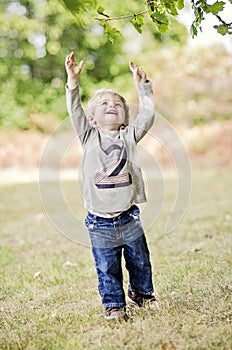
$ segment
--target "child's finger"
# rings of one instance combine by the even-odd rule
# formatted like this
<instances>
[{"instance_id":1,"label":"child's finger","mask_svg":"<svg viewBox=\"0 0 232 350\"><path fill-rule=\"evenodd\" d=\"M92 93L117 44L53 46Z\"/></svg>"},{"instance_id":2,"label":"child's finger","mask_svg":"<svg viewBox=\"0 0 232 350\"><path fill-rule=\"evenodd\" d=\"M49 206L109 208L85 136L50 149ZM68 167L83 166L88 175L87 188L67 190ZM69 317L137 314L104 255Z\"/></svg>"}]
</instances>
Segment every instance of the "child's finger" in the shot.
<instances>
[{"instance_id":1,"label":"child's finger","mask_svg":"<svg viewBox=\"0 0 232 350\"><path fill-rule=\"evenodd\" d=\"M67 57L65 62L68 67L71 68L71 65L72 67L74 63L72 62L74 61L71 61L69 56Z\"/></svg>"},{"instance_id":2,"label":"child's finger","mask_svg":"<svg viewBox=\"0 0 232 350\"><path fill-rule=\"evenodd\" d=\"M65 62L68 62L70 59L70 55L66 56Z\"/></svg>"},{"instance_id":3,"label":"child's finger","mask_svg":"<svg viewBox=\"0 0 232 350\"><path fill-rule=\"evenodd\" d=\"M71 52L70 57L71 60L74 61L75 61L74 52Z\"/></svg>"},{"instance_id":4,"label":"child's finger","mask_svg":"<svg viewBox=\"0 0 232 350\"><path fill-rule=\"evenodd\" d=\"M82 69L84 64L84 60L81 60L79 64L79 68L81 72Z\"/></svg>"},{"instance_id":5,"label":"child's finger","mask_svg":"<svg viewBox=\"0 0 232 350\"><path fill-rule=\"evenodd\" d=\"M143 69L144 68L140 67L140 70L142 78L143 78L147 75L146 74Z\"/></svg>"},{"instance_id":6,"label":"child's finger","mask_svg":"<svg viewBox=\"0 0 232 350\"><path fill-rule=\"evenodd\" d=\"M133 72L137 67L132 61L129 63L130 70Z\"/></svg>"},{"instance_id":7,"label":"child's finger","mask_svg":"<svg viewBox=\"0 0 232 350\"><path fill-rule=\"evenodd\" d=\"M71 57L67 56L65 62L65 64L66 68L70 69L71 67L71 63L70 58Z\"/></svg>"},{"instance_id":8,"label":"child's finger","mask_svg":"<svg viewBox=\"0 0 232 350\"><path fill-rule=\"evenodd\" d=\"M147 77L145 72L142 67L139 67L139 71L138 74L140 78L142 81L146 81L146 79Z\"/></svg>"}]
</instances>

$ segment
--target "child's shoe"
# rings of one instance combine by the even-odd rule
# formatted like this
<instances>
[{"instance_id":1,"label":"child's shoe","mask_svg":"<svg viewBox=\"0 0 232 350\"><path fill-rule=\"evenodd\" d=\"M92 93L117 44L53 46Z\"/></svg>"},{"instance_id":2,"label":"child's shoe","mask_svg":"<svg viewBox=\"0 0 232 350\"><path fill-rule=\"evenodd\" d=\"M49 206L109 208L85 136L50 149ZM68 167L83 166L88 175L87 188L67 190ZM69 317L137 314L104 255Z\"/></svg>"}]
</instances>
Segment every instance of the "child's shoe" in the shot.
<instances>
[{"instance_id":1,"label":"child's shoe","mask_svg":"<svg viewBox=\"0 0 232 350\"><path fill-rule=\"evenodd\" d=\"M108 320L126 320L126 316L125 307L110 307L105 309L105 319Z\"/></svg>"},{"instance_id":2,"label":"child's shoe","mask_svg":"<svg viewBox=\"0 0 232 350\"><path fill-rule=\"evenodd\" d=\"M140 307L143 307L149 309L153 311L158 311L159 307L158 301L156 299L153 295L143 295L137 292L132 291L128 291L128 298L131 303L135 304Z\"/></svg>"}]
</instances>

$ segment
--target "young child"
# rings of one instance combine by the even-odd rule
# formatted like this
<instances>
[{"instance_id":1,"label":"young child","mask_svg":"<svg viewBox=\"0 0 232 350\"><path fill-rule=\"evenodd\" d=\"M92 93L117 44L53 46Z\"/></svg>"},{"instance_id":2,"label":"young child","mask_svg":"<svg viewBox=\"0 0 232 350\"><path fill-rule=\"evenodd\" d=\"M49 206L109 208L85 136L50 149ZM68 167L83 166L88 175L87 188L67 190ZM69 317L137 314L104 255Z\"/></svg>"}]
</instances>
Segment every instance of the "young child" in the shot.
<instances>
[{"instance_id":1,"label":"young child","mask_svg":"<svg viewBox=\"0 0 232 350\"><path fill-rule=\"evenodd\" d=\"M136 145L151 127L154 121L154 108L152 84L141 67L137 66L131 62L130 66L135 82L139 97L139 112L136 118L129 124L129 109L125 100L120 94L112 90L101 89L96 92L87 105L87 116L82 108L78 80L85 61L80 61L79 66L75 61L73 52L66 57L65 65L67 73L66 97L68 110L71 120L83 147L83 168L84 204L88 211L85 222L89 232L98 279L98 287L107 320L116 319L125 315L125 308L126 304L123 286L123 278L121 260L123 251L126 268L129 273L129 280L128 297L129 301L141 307L145 306L155 310L158 306L157 301L153 295L152 272L148 249L144 233L139 216L140 212L135 203L141 203L146 201L143 179L137 158Z\"/></svg>"}]
</instances>

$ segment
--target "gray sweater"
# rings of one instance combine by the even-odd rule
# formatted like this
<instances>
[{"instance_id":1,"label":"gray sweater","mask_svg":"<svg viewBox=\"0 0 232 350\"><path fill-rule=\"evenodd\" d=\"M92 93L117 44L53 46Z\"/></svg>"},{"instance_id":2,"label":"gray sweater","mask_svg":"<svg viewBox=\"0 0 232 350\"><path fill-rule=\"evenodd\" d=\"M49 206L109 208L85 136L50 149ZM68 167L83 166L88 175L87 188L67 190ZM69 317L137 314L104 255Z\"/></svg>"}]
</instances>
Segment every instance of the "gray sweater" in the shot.
<instances>
[{"instance_id":1,"label":"gray sweater","mask_svg":"<svg viewBox=\"0 0 232 350\"><path fill-rule=\"evenodd\" d=\"M139 112L136 118L127 126L115 131L104 131L99 128L91 126L82 107L78 84L74 89L69 89L66 84L66 94L67 108L74 128L80 140L83 150L83 159L82 166L84 193L84 205L90 211L98 214L104 216L108 213L117 213L128 209L132 204L145 202L146 199L142 174L138 161L136 145L152 126L154 121L154 103L152 85L151 81L144 83L140 83L136 85L139 97Z\"/></svg>"}]
</instances>

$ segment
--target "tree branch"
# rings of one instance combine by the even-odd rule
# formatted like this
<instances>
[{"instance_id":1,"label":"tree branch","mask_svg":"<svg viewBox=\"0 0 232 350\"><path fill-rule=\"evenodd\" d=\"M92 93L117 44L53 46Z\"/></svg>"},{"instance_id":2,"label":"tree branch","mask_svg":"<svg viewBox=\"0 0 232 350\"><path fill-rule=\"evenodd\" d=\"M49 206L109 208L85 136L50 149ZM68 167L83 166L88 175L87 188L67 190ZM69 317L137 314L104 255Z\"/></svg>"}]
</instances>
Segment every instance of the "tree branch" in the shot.
<instances>
[{"instance_id":1,"label":"tree branch","mask_svg":"<svg viewBox=\"0 0 232 350\"><path fill-rule=\"evenodd\" d=\"M121 16L114 17L104 18L96 17L93 19L100 21L105 21L103 22L114 20L126 19L127 18L135 17L137 16L148 12L148 8L147 10L145 10L132 14L125 15Z\"/></svg>"},{"instance_id":2,"label":"tree branch","mask_svg":"<svg viewBox=\"0 0 232 350\"><path fill-rule=\"evenodd\" d=\"M227 23L218 15L216 15L216 16L221 23L225 25L230 26L232 25L232 21L231 23Z\"/></svg>"}]
</instances>

